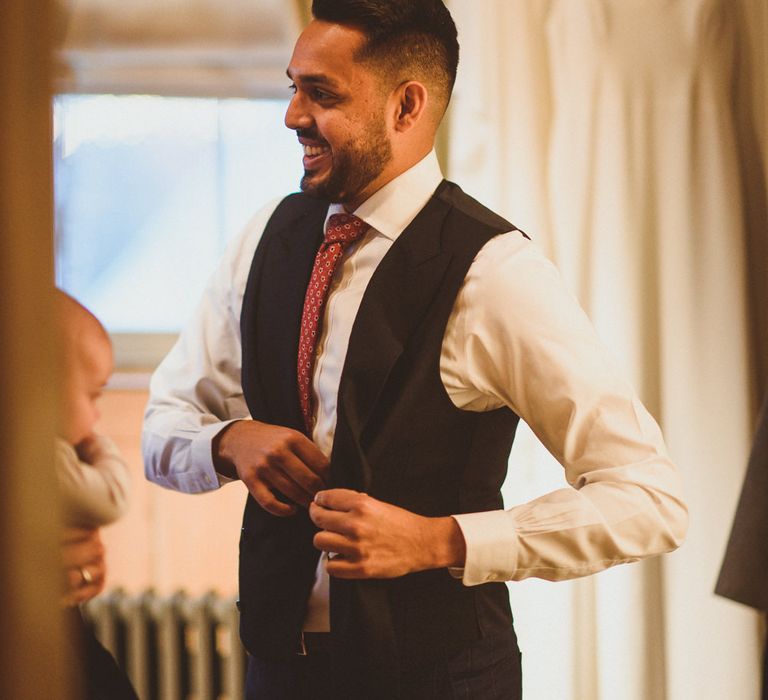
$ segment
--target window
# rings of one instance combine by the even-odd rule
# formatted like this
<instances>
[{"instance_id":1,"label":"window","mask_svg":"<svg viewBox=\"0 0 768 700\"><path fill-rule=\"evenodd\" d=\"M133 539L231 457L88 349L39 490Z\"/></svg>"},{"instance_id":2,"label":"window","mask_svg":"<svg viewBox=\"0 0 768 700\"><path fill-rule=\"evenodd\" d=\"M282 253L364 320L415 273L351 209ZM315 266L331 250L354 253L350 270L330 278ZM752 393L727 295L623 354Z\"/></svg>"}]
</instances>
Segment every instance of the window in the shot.
<instances>
[{"instance_id":1,"label":"window","mask_svg":"<svg viewBox=\"0 0 768 700\"><path fill-rule=\"evenodd\" d=\"M294 134L282 125L287 100L260 100L99 95L59 95L54 102L54 156L56 219L56 282L97 314L111 334L174 334L184 325L227 242L231 239L263 204L297 189L301 175L301 152Z\"/></svg>"}]
</instances>

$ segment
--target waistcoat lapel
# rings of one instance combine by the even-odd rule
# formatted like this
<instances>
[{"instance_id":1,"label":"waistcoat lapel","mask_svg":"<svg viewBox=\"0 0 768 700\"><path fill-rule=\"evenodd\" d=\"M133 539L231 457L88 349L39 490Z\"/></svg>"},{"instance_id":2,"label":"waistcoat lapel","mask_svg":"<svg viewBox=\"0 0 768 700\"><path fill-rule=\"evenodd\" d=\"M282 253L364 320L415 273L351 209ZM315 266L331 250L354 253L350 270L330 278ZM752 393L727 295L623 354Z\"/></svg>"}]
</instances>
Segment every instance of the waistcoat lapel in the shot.
<instances>
[{"instance_id":1,"label":"waistcoat lapel","mask_svg":"<svg viewBox=\"0 0 768 700\"><path fill-rule=\"evenodd\" d=\"M450 206L438 196L447 184L444 180L431 200L397 239L379 265L369 283L352 329L347 355L339 389L337 431L348 432L351 440L334 440L335 444L354 445L357 453L354 460L335 452L332 461L335 482L364 491L370 490L372 473L363 449L364 433L390 374L404 351L410 337L424 316L440 285L452 256L441 248L441 234ZM359 471L349 468L353 464L361 466Z\"/></svg>"},{"instance_id":2,"label":"waistcoat lapel","mask_svg":"<svg viewBox=\"0 0 768 700\"><path fill-rule=\"evenodd\" d=\"M328 207L327 203L307 198L298 200L303 208L297 215L293 198L287 198L278 208L260 245L256 258L260 263L251 270L243 301L241 325L243 348L243 373L242 382L251 415L255 418L303 430L303 421L299 407L296 371L298 342L304 298L315 255L322 240L322 225Z\"/></svg>"}]
</instances>

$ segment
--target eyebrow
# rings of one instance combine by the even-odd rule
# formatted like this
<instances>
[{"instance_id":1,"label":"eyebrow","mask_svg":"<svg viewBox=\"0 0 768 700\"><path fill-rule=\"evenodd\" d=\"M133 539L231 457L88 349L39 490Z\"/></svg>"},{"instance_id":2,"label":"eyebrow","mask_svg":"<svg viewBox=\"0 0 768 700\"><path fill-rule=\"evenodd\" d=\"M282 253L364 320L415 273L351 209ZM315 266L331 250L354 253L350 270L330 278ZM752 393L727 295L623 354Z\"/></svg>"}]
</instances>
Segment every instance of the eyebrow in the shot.
<instances>
[{"instance_id":1,"label":"eyebrow","mask_svg":"<svg viewBox=\"0 0 768 700\"><path fill-rule=\"evenodd\" d=\"M312 74L302 75L295 78L291 76L290 69L285 71L288 78L295 82L300 82L308 84L321 84L333 87L338 87L338 82L324 74Z\"/></svg>"}]
</instances>

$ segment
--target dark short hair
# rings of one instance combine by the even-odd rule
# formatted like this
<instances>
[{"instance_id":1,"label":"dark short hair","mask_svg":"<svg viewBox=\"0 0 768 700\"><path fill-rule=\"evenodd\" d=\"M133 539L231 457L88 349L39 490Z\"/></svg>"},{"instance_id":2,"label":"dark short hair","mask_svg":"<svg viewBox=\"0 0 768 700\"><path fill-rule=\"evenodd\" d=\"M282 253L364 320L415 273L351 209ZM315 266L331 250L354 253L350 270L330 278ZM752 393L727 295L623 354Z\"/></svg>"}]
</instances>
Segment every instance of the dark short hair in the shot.
<instances>
[{"instance_id":1,"label":"dark short hair","mask_svg":"<svg viewBox=\"0 0 768 700\"><path fill-rule=\"evenodd\" d=\"M445 108L449 99L455 81L459 55L456 25L442 0L313 0L312 13L315 19L357 28L365 34L367 41L359 51L358 58L363 61L368 60L378 63L387 75L401 76L405 70L432 80L444 93Z\"/></svg>"}]
</instances>

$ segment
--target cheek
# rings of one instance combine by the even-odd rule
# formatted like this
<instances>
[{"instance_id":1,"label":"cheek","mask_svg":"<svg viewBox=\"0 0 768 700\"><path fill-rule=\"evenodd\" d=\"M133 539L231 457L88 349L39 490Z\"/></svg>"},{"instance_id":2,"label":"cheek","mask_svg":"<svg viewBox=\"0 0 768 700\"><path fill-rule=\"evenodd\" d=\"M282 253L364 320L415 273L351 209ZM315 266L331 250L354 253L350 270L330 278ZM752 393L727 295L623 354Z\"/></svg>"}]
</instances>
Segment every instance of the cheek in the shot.
<instances>
[{"instance_id":1,"label":"cheek","mask_svg":"<svg viewBox=\"0 0 768 700\"><path fill-rule=\"evenodd\" d=\"M337 114L328 114L318 118L316 122L319 134L333 148L345 147L344 145L354 141L357 136L365 130L367 119L357 120Z\"/></svg>"},{"instance_id":2,"label":"cheek","mask_svg":"<svg viewBox=\"0 0 768 700\"><path fill-rule=\"evenodd\" d=\"M101 417L100 404L99 400L88 399L87 404L87 408L83 408L88 417L88 421L89 433Z\"/></svg>"},{"instance_id":3,"label":"cheek","mask_svg":"<svg viewBox=\"0 0 768 700\"><path fill-rule=\"evenodd\" d=\"M80 398L70 404L65 417L65 422L67 426L67 439L74 444L78 443L90 434L99 416L98 411L91 400Z\"/></svg>"}]
</instances>

